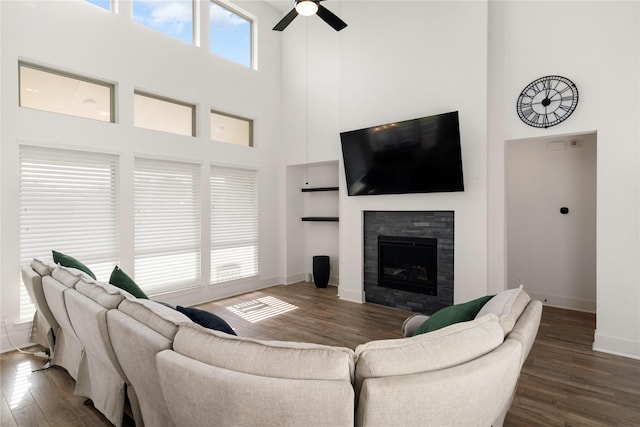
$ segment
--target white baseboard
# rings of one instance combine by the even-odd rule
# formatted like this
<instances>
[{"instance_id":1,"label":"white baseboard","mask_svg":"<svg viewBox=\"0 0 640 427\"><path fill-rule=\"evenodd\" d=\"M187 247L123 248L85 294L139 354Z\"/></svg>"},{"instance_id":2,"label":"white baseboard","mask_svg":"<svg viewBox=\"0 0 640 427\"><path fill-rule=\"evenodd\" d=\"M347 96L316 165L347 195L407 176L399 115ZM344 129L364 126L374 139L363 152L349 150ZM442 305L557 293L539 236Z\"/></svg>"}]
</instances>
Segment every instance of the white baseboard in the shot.
<instances>
[{"instance_id":1,"label":"white baseboard","mask_svg":"<svg viewBox=\"0 0 640 427\"><path fill-rule=\"evenodd\" d=\"M344 289L339 287L338 291L338 295L340 299L344 300L358 303L362 304L365 300L364 291L353 291Z\"/></svg>"},{"instance_id":2,"label":"white baseboard","mask_svg":"<svg viewBox=\"0 0 640 427\"><path fill-rule=\"evenodd\" d=\"M285 284L290 284L305 281L305 273L299 273L295 274L291 274L286 276L286 279Z\"/></svg>"},{"instance_id":3,"label":"white baseboard","mask_svg":"<svg viewBox=\"0 0 640 427\"><path fill-rule=\"evenodd\" d=\"M595 301L589 301L580 299L564 297L552 295L530 293L531 299L540 301L547 306L567 309L585 312L594 313L596 312L596 305Z\"/></svg>"},{"instance_id":4,"label":"white baseboard","mask_svg":"<svg viewBox=\"0 0 640 427\"><path fill-rule=\"evenodd\" d=\"M0 335L0 353L16 350L16 347L21 348L27 347L33 345L30 338L31 330L31 322L26 322L13 325L8 325L10 335L7 337L7 328L2 324L2 332Z\"/></svg>"},{"instance_id":5,"label":"white baseboard","mask_svg":"<svg viewBox=\"0 0 640 427\"><path fill-rule=\"evenodd\" d=\"M621 338L601 335L596 331L594 338L593 350L640 360L640 341L633 341Z\"/></svg>"}]
</instances>

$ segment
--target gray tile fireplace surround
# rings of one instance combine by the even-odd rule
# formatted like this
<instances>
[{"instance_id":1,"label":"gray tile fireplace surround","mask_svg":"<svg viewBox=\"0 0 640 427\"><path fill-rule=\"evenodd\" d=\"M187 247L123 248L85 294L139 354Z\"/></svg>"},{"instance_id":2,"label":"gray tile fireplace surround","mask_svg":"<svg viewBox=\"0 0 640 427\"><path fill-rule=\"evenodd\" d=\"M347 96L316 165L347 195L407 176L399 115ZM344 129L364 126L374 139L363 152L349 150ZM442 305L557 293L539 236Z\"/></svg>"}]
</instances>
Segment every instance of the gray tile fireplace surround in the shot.
<instances>
[{"instance_id":1,"label":"gray tile fireplace surround","mask_svg":"<svg viewBox=\"0 0 640 427\"><path fill-rule=\"evenodd\" d=\"M369 302L425 314L431 314L443 307L453 305L454 267L454 211L364 211L364 280L365 300ZM378 235L437 238L437 295L433 296L378 286Z\"/></svg>"}]
</instances>

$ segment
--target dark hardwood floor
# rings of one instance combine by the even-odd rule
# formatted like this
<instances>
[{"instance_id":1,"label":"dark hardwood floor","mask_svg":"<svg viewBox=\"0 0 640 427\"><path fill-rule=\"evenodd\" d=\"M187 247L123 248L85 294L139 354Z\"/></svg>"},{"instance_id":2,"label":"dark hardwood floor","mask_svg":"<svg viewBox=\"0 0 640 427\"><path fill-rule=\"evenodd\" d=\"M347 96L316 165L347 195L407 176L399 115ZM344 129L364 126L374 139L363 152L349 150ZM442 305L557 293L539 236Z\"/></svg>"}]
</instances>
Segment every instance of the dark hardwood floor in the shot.
<instances>
[{"instance_id":1,"label":"dark hardwood floor","mask_svg":"<svg viewBox=\"0 0 640 427\"><path fill-rule=\"evenodd\" d=\"M521 374L516 397L505 422L507 426L640 426L640 361L591 351L596 317L592 314L545 307L538 336ZM370 340L401 337L400 326L410 312L368 304L357 304L339 300L335 288L317 289L311 284L278 286L202 305L198 307L214 312L229 322L241 336L272 340L302 341L353 348ZM85 405L83 398L73 395L74 382L63 369L52 369L36 373L30 371L42 366L42 359L15 352L0 355L1 386L2 394L0 426L111 426L91 405ZM283 313L268 318L277 311ZM125 425L133 425L128 418Z\"/></svg>"}]
</instances>

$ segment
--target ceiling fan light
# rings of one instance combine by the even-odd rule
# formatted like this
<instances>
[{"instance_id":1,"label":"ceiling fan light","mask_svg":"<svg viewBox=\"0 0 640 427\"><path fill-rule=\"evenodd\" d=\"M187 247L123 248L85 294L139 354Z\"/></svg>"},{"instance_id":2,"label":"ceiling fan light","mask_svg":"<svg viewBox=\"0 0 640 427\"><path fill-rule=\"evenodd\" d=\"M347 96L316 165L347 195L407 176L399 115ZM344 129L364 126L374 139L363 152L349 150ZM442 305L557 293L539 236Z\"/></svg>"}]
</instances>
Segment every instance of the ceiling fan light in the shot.
<instances>
[{"instance_id":1,"label":"ceiling fan light","mask_svg":"<svg viewBox=\"0 0 640 427\"><path fill-rule=\"evenodd\" d=\"M318 10L318 6L316 2L312 0L299 0L296 5L295 8L299 15L306 16L310 16L315 14Z\"/></svg>"}]
</instances>

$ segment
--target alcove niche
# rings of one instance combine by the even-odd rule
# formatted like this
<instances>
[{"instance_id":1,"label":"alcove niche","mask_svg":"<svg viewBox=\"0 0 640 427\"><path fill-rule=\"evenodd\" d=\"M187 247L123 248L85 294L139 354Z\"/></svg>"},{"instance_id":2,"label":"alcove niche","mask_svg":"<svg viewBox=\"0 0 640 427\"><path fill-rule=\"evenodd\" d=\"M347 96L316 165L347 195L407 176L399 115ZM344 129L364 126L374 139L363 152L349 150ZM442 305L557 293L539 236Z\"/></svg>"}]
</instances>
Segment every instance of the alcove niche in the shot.
<instances>
[{"instance_id":1,"label":"alcove niche","mask_svg":"<svg viewBox=\"0 0 640 427\"><path fill-rule=\"evenodd\" d=\"M312 260L314 255L328 255L330 259L330 272L329 285L337 286L339 274L339 214L338 161L286 166L286 279L287 283L309 280L312 270Z\"/></svg>"}]
</instances>

